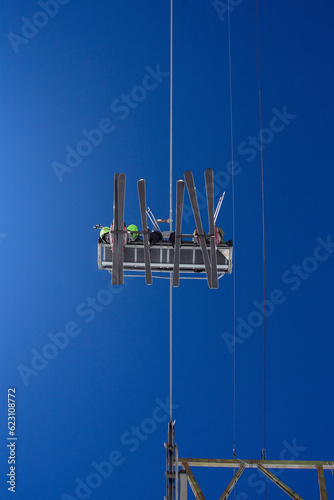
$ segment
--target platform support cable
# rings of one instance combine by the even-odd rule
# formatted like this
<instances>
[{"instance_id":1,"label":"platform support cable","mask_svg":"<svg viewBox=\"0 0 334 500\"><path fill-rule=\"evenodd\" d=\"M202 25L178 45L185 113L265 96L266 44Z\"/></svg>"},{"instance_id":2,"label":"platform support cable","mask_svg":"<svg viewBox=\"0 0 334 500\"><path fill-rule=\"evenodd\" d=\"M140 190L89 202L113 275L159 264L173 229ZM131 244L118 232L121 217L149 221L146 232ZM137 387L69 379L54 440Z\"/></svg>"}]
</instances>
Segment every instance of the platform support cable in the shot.
<instances>
[{"instance_id":1,"label":"platform support cable","mask_svg":"<svg viewBox=\"0 0 334 500\"><path fill-rule=\"evenodd\" d=\"M256 0L256 13L257 35L257 48L258 70L259 101L260 136L261 169L262 204L262 225L263 247L263 288L264 300L263 302L264 308L263 312L264 316L264 388L264 455L266 460L266 391L267 393L266 386L266 259L265 236L265 203L264 180L264 167L263 150L262 117L262 99L261 86L260 63L260 53L259 30L258 1Z\"/></svg>"},{"instance_id":2,"label":"platform support cable","mask_svg":"<svg viewBox=\"0 0 334 500\"><path fill-rule=\"evenodd\" d=\"M178 470L174 469L175 448L174 437L175 432L172 411L173 385L172 387L173 377L172 366L173 332L172 328L173 324L172 318L173 308L172 296L173 286L173 274L171 271L169 274L169 342L170 358L170 364L169 368L170 374L169 401L170 399L169 414L168 434L166 446L167 447L166 480L166 500L175 500L175 474L178 474ZM172 202L172 189L173 185L172 164L173 156L172 158L173 138L172 130L173 122L173 0L170 0L170 142L169 175L169 224L170 232L172 232L172 226L173 222L172 217L173 213Z\"/></svg>"},{"instance_id":3,"label":"platform support cable","mask_svg":"<svg viewBox=\"0 0 334 500\"><path fill-rule=\"evenodd\" d=\"M234 263L235 261L235 193L234 170L234 144L233 121L233 110L232 87L232 71L231 48L231 37L230 8L230 0L228 0L228 44L229 66L229 90L230 112L230 140L232 168L232 232L234 255ZM236 458L236 276L234 268L233 277L233 458Z\"/></svg>"},{"instance_id":4,"label":"platform support cable","mask_svg":"<svg viewBox=\"0 0 334 500\"><path fill-rule=\"evenodd\" d=\"M260 145L261 167L261 178L262 200L262 227L263 249L263 296L264 294L263 309L264 320L263 327L263 334L264 340L263 344L264 364L264 402L263 411L264 433L264 447L262 451L263 459L266 460L267 436L267 418L266 411L267 389L266 373L267 371L267 358L266 353L267 349L266 328L266 259L265 236L265 203L264 180L264 170L263 147L263 136L262 113L262 100L261 83L260 60L260 51L259 28L259 17L258 0L256 0L256 20L257 42L258 83L259 99L259 109L260 131ZM267 483L266 485L266 499L267 497Z\"/></svg>"},{"instance_id":5,"label":"platform support cable","mask_svg":"<svg viewBox=\"0 0 334 500\"><path fill-rule=\"evenodd\" d=\"M173 136L172 132L173 122L173 0L170 0L170 194L170 205L169 209L170 215L169 214L170 223L170 232L172 232L172 217L173 213L172 200L172 184L173 180L172 169L172 156ZM172 271L170 274L170 422L172 422L172 292L173 288L172 283Z\"/></svg>"}]
</instances>

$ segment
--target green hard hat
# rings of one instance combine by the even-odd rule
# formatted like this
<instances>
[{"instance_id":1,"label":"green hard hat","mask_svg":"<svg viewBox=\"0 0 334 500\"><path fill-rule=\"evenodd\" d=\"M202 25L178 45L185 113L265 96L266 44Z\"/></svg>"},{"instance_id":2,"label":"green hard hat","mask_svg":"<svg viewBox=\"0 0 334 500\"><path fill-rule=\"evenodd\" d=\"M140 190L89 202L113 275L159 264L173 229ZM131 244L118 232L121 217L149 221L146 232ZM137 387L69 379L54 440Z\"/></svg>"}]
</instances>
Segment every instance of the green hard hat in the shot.
<instances>
[{"instance_id":1,"label":"green hard hat","mask_svg":"<svg viewBox=\"0 0 334 500\"><path fill-rule=\"evenodd\" d=\"M101 238L107 233L109 233L109 229L111 228L108 227L103 227L100 231L100 238Z\"/></svg>"},{"instance_id":2,"label":"green hard hat","mask_svg":"<svg viewBox=\"0 0 334 500\"><path fill-rule=\"evenodd\" d=\"M130 231L133 239L136 239L138 235L138 227L134 224L132 224L127 227L128 232L129 231Z\"/></svg>"}]
</instances>

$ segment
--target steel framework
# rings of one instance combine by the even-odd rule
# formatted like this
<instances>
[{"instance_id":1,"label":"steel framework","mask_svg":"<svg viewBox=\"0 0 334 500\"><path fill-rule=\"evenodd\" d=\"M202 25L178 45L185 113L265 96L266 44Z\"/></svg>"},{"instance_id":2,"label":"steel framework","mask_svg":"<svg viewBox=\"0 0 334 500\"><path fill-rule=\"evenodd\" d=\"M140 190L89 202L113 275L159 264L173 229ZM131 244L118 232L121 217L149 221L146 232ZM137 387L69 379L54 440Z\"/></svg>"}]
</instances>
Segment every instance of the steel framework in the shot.
<instances>
[{"instance_id":1,"label":"steel framework","mask_svg":"<svg viewBox=\"0 0 334 500\"><path fill-rule=\"evenodd\" d=\"M178 458L178 466L184 468L178 473L186 474L188 481L196 500L206 500L196 480L191 467L220 467L237 469L236 473L218 500L226 500L229 496L245 469L250 468L256 468L261 472L288 495L295 500L303 500L301 496L294 491L276 476L268 469L316 469L318 474L318 480L320 495L320 500L328 500L324 473L324 469L334 470L334 461L284 461L266 460L214 459L184 458ZM187 500L187 493L184 488L180 492L180 500Z\"/></svg>"}]
</instances>

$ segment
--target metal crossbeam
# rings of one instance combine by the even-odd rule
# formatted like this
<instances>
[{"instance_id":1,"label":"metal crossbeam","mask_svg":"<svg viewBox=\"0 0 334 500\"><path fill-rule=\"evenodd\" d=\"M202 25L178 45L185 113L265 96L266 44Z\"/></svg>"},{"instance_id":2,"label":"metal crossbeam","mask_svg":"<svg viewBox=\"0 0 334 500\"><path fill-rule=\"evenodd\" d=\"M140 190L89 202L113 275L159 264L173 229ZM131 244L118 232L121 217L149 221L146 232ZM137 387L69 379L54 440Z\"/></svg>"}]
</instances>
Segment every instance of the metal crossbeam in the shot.
<instances>
[{"instance_id":1,"label":"metal crossbeam","mask_svg":"<svg viewBox=\"0 0 334 500\"><path fill-rule=\"evenodd\" d=\"M317 469L320 494L320 500L328 500L324 474L324 469L334 470L334 461L327 462L323 461L285 461L263 460L217 459L202 459L178 458L178 465L184 468L188 476L188 481L195 496L196 500L206 500L192 472L190 466L205 467L239 468L223 493L219 500L227 500L235 485L246 468L257 468L275 484L294 500L303 500L301 496L299 495L284 483L268 469L272 468L283 469Z\"/></svg>"},{"instance_id":2,"label":"metal crossbeam","mask_svg":"<svg viewBox=\"0 0 334 500\"><path fill-rule=\"evenodd\" d=\"M323 467L323 469L334 470L334 461L291 461L269 460L256 460L224 459L211 459L189 458L179 458L179 463L183 464L186 463L190 466L207 467L214 467L237 468L244 464L247 468L257 468L259 464L263 467L267 469L275 468L280 469L316 469L319 467Z\"/></svg>"},{"instance_id":3,"label":"metal crossbeam","mask_svg":"<svg viewBox=\"0 0 334 500\"><path fill-rule=\"evenodd\" d=\"M302 497L301 497L284 483L271 472L265 468L258 464L258 469L275 484L280 488L289 496L293 499L296 500L303 500Z\"/></svg>"}]
</instances>

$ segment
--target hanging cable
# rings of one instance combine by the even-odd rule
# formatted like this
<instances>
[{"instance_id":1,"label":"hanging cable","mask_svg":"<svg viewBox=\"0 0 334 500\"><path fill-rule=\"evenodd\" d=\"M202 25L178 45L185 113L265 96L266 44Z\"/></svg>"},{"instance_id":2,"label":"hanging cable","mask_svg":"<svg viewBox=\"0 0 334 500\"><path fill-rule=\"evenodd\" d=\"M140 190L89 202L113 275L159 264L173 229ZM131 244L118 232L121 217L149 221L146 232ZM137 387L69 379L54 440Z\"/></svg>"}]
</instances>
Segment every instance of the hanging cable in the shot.
<instances>
[{"instance_id":1,"label":"hanging cable","mask_svg":"<svg viewBox=\"0 0 334 500\"><path fill-rule=\"evenodd\" d=\"M260 132L261 172L262 196L262 225L263 247L263 275L264 313L264 353L264 454L266 457L266 263L265 240L265 210L264 187L264 169L263 150L262 117L262 103L261 86L260 63L260 55L259 32L258 4L258 0L256 0L256 13L257 35L257 47L258 69L259 97Z\"/></svg>"},{"instance_id":2,"label":"hanging cable","mask_svg":"<svg viewBox=\"0 0 334 500\"><path fill-rule=\"evenodd\" d=\"M261 164L261 175L262 197L262 226L263 248L263 289L264 299L263 304L264 308L263 312L264 318L263 328L264 344L264 396L263 415L264 427L264 435L263 437L264 447L262 451L262 456L263 460L266 460L267 434L266 396L267 392L267 383L266 378L267 366L266 353L267 349L266 330L266 262L265 239L265 207L264 184L264 171L263 148L262 103L261 85L260 62L260 52L259 29L258 0L256 0L256 19L257 41L258 80L259 94L259 107L260 129L260 142ZM265 484L266 486L266 500L267 498L267 480Z\"/></svg>"},{"instance_id":3,"label":"hanging cable","mask_svg":"<svg viewBox=\"0 0 334 500\"><path fill-rule=\"evenodd\" d=\"M234 256L234 262L235 260L235 196L234 173L234 145L233 122L232 88L232 74L231 51L231 38L230 15L230 0L228 0L228 43L229 65L229 89L230 111L230 128L231 146L232 176L232 232ZM236 351L236 283L235 268L234 266L233 279L233 458L236 458Z\"/></svg>"},{"instance_id":4,"label":"hanging cable","mask_svg":"<svg viewBox=\"0 0 334 500\"><path fill-rule=\"evenodd\" d=\"M172 184L173 180L172 169L172 150L173 142L172 144L173 135L172 137L173 115L173 0L171 0L170 5L170 192L170 196L169 219L170 231L172 231L172 216L173 212L172 207ZM172 281L172 273L170 273L170 422L172 422L172 345L173 347L172 340L172 288L173 290Z\"/></svg>"},{"instance_id":5,"label":"hanging cable","mask_svg":"<svg viewBox=\"0 0 334 500\"><path fill-rule=\"evenodd\" d=\"M169 320L170 324L169 332L170 342L170 406L169 410L170 414L170 420L168 426L168 434L166 446L166 500L173 500L175 491L175 473L178 474L178 465L175 469L175 459L174 424L172 418L172 384L173 380L172 367L172 350L173 346L172 339L172 288L172 271L169 274L169 287L170 305L169 310L170 316ZM170 3L170 194L169 221L170 233L172 230L172 183L173 179L172 174L172 124L173 112L172 100L173 96L172 92L173 88L173 80L172 76L173 64L173 0L171 0Z\"/></svg>"}]
</instances>

